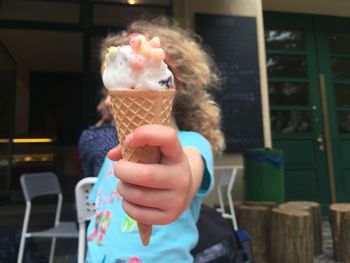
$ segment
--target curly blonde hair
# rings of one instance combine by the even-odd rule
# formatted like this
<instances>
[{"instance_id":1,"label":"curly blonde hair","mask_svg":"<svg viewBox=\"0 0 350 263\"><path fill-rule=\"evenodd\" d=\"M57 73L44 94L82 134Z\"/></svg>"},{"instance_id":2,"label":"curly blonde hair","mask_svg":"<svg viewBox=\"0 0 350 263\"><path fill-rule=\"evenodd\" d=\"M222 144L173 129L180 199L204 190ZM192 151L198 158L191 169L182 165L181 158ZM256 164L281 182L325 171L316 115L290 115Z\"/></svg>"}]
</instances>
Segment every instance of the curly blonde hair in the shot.
<instances>
[{"instance_id":1,"label":"curly blonde hair","mask_svg":"<svg viewBox=\"0 0 350 263\"><path fill-rule=\"evenodd\" d=\"M139 33L144 35L150 39L155 36L159 37L162 47L166 54L166 62L173 73L175 78L176 92L173 108L173 115L180 130L198 132L208 139L212 146L213 152L216 155L221 154L225 147L224 136L220 128L221 114L220 109L208 91L211 88L218 87L219 81L218 72L212 59L200 44L200 38L194 33L180 27L175 21L165 17L161 17L150 21L141 20L133 22L126 30L115 34L108 35L103 41L101 47L100 59L103 65L107 47L129 44L129 35L132 33Z\"/></svg>"}]
</instances>

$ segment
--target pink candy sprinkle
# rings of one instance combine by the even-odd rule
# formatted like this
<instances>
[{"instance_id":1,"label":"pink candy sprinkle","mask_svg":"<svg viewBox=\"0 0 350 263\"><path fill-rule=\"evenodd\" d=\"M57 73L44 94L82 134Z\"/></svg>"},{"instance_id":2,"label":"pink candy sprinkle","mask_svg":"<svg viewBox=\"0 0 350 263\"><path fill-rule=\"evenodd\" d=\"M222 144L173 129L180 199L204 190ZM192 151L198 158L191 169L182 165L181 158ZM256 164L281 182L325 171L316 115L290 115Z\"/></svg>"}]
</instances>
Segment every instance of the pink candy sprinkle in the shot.
<instances>
[{"instance_id":1,"label":"pink candy sprinkle","mask_svg":"<svg viewBox=\"0 0 350 263\"><path fill-rule=\"evenodd\" d=\"M130 34L130 45L133 50L146 58L150 58L155 60L158 61L163 61L165 58L165 54L164 50L160 47L160 40L158 37L154 37L150 40L148 41L144 35L140 34ZM138 70L136 69L140 69L143 67L143 63L139 61L135 60L131 61L130 61L132 68Z\"/></svg>"}]
</instances>

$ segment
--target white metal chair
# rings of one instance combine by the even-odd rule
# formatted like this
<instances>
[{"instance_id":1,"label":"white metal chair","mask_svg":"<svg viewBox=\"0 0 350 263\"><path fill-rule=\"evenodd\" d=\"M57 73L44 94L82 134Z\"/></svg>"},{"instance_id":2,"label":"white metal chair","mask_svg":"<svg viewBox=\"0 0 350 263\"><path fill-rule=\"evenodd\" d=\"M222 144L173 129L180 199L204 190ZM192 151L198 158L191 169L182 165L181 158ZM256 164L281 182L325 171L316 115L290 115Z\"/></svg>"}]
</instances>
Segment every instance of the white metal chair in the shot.
<instances>
[{"instance_id":1,"label":"white metal chair","mask_svg":"<svg viewBox=\"0 0 350 263\"><path fill-rule=\"evenodd\" d=\"M25 246L25 242L27 238L51 238L51 247L50 251L49 262L52 263L53 260L56 242L56 238L77 238L78 234L76 222L61 222L60 218L62 207L63 198L60 185L56 175L51 172L44 172L42 173L33 173L23 174L20 179L21 186L26 203L26 207L19 249L17 262L22 263ZM31 202L34 198L49 195L57 195L57 205L55 219L53 227L45 230L33 232L28 232L28 228L31 211Z\"/></svg>"},{"instance_id":2,"label":"white metal chair","mask_svg":"<svg viewBox=\"0 0 350 263\"><path fill-rule=\"evenodd\" d=\"M217 190L219 199L219 208L217 208L217 211L221 213L222 217L227 218L232 220L233 227L236 232L238 229L238 227L232 199L232 192L237 172L237 168L233 166L215 166L215 175L218 176ZM222 190L225 187L227 187L226 197L230 212L226 212L225 207L225 202L224 202Z\"/></svg>"},{"instance_id":3,"label":"white metal chair","mask_svg":"<svg viewBox=\"0 0 350 263\"><path fill-rule=\"evenodd\" d=\"M96 183L97 179L96 177L88 177L80 180L77 184L75 188L75 193L77 212L77 216L79 227L78 255L78 263L83 263L85 259L86 227L85 223L93 218L95 214L95 204L89 201L89 195L94 184Z\"/></svg>"}]
</instances>

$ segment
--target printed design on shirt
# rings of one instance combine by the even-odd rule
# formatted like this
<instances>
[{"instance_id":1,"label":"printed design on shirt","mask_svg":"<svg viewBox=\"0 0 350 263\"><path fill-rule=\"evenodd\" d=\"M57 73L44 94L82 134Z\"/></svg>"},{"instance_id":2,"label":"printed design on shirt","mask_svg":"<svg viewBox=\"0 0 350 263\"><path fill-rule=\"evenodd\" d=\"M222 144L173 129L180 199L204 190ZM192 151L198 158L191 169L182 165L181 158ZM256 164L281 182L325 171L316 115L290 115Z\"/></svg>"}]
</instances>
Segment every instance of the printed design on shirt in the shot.
<instances>
[{"instance_id":1,"label":"printed design on shirt","mask_svg":"<svg viewBox=\"0 0 350 263\"><path fill-rule=\"evenodd\" d=\"M114 174L113 171L114 166L114 162L112 162L106 174L106 176L110 176Z\"/></svg>"},{"instance_id":2,"label":"printed design on shirt","mask_svg":"<svg viewBox=\"0 0 350 263\"><path fill-rule=\"evenodd\" d=\"M103 189L98 190L96 197L95 205L95 209L97 212L100 202L101 198L101 194L102 190Z\"/></svg>"},{"instance_id":3,"label":"printed design on shirt","mask_svg":"<svg viewBox=\"0 0 350 263\"><path fill-rule=\"evenodd\" d=\"M121 197L117 191L115 190L113 190L110 195L111 196L103 201L105 204L109 204L113 203L114 200L119 201L117 200L121 199Z\"/></svg>"},{"instance_id":4,"label":"printed design on shirt","mask_svg":"<svg viewBox=\"0 0 350 263\"><path fill-rule=\"evenodd\" d=\"M139 257L135 256L130 257L128 260L121 259L117 259L113 262L116 263L142 263L142 261Z\"/></svg>"},{"instance_id":5,"label":"printed design on shirt","mask_svg":"<svg viewBox=\"0 0 350 263\"><path fill-rule=\"evenodd\" d=\"M133 219L128 216L126 216L123 223L121 228L122 230L122 232L128 231L129 232L133 231L136 226L137 229L137 222Z\"/></svg>"},{"instance_id":6,"label":"printed design on shirt","mask_svg":"<svg viewBox=\"0 0 350 263\"><path fill-rule=\"evenodd\" d=\"M110 223L112 215L111 211L107 210L105 211L100 211L96 212L95 225L94 231L87 237L88 241L92 241L93 240L97 237L96 241L98 245L101 245L107 229Z\"/></svg>"},{"instance_id":7,"label":"printed design on shirt","mask_svg":"<svg viewBox=\"0 0 350 263\"><path fill-rule=\"evenodd\" d=\"M108 227L111 221L112 216L112 212L109 210L103 210L104 204L111 204L115 201L121 200L121 197L115 189L108 194L103 192L101 188L97 192L95 206L96 211L94 229L92 233L88 235L87 240L90 241L96 239L96 244L101 245L104 237L106 233ZM106 176L113 175L113 162L106 174Z\"/></svg>"}]
</instances>

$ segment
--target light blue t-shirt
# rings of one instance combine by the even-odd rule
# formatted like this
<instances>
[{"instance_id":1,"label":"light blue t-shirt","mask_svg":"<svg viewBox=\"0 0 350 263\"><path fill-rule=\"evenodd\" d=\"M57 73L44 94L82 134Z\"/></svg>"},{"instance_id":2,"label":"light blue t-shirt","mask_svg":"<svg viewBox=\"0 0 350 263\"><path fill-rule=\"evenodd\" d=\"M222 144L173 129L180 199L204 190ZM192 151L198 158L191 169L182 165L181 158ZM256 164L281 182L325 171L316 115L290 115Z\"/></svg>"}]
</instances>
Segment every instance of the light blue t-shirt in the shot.
<instances>
[{"instance_id":1,"label":"light blue t-shirt","mask_svg":"<svg viewBox=\"0 0 350 263\"><path fill-rule=\"evenodd\" d=\"M203 158L205 166L205 171L200 189L194 197L190 206L176 221L166 225L153 225L150 243L148 246L143 246L138 233L137 222L127 216L121 205L121 198L116 189L118 179L114 176L113 171L114 162L106 158L98 176L98 180L91 193L90 199L96 202L96 217L90 221L87 232L88 248L86 263L179 263L193 262L193 258L189 252L196 244L198 240L198 233L196 225L199 215L202 199L212 190L214 182L213 175L213 160L211 147L207 140L198 133L180 131L178 136L183 146L191 146L197 149L201 154Z\"/></svg>"}]
</instances>

